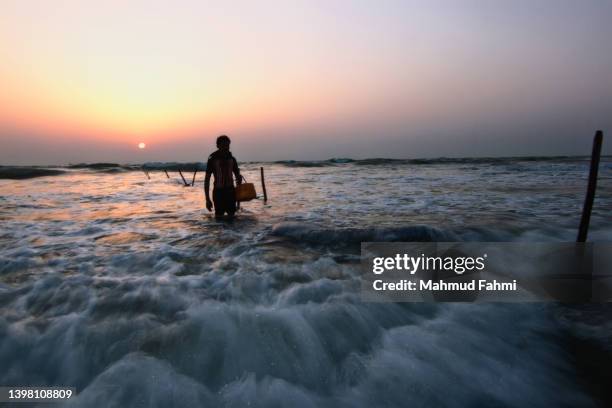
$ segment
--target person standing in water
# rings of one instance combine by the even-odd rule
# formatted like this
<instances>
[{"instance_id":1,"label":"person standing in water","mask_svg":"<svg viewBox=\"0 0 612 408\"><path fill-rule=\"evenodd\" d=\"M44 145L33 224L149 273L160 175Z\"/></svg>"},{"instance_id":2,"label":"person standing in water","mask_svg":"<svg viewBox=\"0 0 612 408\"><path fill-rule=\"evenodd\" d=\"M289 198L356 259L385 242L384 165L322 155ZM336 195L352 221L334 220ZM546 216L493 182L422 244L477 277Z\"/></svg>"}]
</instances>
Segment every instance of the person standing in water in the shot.
<instances>
[{"instance_id":1,"label":"person standing in water","mask_svg":"<svg viewBox=\"0 0 612 408\"><path fill-rule=\"evenodd\" d=\"M209 156L207 164L204 185L206 200L206 207L208 211L212 211L214 202L215 217L220 219L226 212L231 219L236 211L236 205L234 179L237 184L241 184L242 180L237 162L229 150L231 141L229 137L225 135L221 135L216 140L217 150ZM212 174L214 174L213 198L211 202L209 191L210 187L210 179Z\"/></svg>"}]
</instances>

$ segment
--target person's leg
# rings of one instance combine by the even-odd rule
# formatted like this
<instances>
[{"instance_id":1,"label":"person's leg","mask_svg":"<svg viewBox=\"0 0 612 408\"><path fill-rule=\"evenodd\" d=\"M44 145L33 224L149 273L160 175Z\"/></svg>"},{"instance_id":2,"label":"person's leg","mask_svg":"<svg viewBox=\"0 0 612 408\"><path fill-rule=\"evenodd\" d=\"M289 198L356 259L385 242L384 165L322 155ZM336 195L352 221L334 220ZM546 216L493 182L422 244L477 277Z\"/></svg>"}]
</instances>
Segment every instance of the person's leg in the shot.
<instances>
[{"instance_id":1,"label":"person's leg","mask_svg":"<svg viewBox=\"0 0 612 408\"><path fill-rule=\"evenodd\" d=\"M236 210L235 188L231 188L227 190L226 197L225 196L226 201L225 204L226 204L225 208L227 212L229 217L232 218L234 217Z\"/></svg>"},{"instance_id":2,"label":"person's leg","mask_svg":"<svg viewBox=\"0 0 612 408\"><path fill-rule=\"evenodd\" d=\"M219 189L214 189L213 192L213 201L215 214L215 218L219 219L220 217L221 219L225 211L223 192Z\"/></svg>"}]
</instances>

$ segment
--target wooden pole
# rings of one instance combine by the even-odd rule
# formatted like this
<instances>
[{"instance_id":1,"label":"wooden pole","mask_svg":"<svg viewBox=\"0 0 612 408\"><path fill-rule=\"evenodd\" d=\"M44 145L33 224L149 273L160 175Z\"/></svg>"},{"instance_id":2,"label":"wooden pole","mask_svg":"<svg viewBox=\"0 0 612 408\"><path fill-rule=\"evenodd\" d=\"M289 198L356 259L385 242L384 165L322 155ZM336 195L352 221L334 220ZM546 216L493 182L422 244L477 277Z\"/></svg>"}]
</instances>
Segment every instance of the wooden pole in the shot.
<instances>
[{"instance_id":1,"label":"wooden pole","mask_svg":"<svg viewBox=\"0 0 612 408\"><path fill-rule=\"evenodd\" d=\"M188 186L189 185L185 179L180 169L178 171L183 181L185 186Z\"/></svg>"},{"instance_id":2,"label":"wooden pole","mask_svg":"<svg viewBox=\"0 0 612 408\"><path fill-rule=\"evenodd\" d=\"M150 179L150 178L149 174L147 170L143 168L143 172L144 172L148 179Z\"/></svg>"},{"instance_id":3,"label":"wooden pole","mask_svg":"<svg viewBox=\"0 0 612 408\"><path fill-rule=\"evenodd\" d=\"M267 202L267 193L265 183L264 172L264 168L262 167L260 167L260 171L262 188L264 196L264 202Z\"/></svg>"},{"instance_id":4,"label":"wooden pole","mask_svg":"<svg viewBox=\"0 0 612 408\"><path fill-rule=\"evenodd\" d=\"M191 185L192 186L194 186L196 176L198 169L195 169L192 180Z\"/></svg>"},{"instance_id":5,"label":"wooden pole","mask_svg":"<svg viewBox=\"0 0 612 408\"><path fill-rule=\"evenodd\" d=\"M593 145L590 168L588 186L586 195L578 234L577 238L577 242L586 242L590 220L596 188L598 171L603 137L603 132L599 129L595 135Z\"/></svg>"},{"instance_id":6,"label":"wooden pole","mask_svg":"<svg viewBox=\"0 0 612 408\"><path fill-rule=\"evenodd\" d=\"M167 178L170 178L166 169L164 169L165 175L166 173Z\"/></svg>"}]
</instances>

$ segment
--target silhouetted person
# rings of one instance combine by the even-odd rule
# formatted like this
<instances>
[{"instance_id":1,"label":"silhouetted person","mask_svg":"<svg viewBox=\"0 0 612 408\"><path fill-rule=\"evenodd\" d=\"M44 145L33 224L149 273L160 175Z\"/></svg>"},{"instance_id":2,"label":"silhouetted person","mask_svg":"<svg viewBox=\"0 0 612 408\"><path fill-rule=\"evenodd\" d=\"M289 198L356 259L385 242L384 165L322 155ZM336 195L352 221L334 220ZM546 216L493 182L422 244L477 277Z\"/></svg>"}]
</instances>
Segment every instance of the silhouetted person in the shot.
<instances>
[{"instance_id":1,"label":"silhouetted person","mask_svg":"<svg viewBox=\"0 0 612 408\"><path fill-rule=\"evenodd\" d=\"M233 217L236 211L236 205L234 181L234 176L237 184L241 184L242 180L236 159L232 155L229 149L231 141L227 135L222 135L217 138L216 143L218 150L214 152L209 156L207 164L204 185L206 200L206 207L208 211L212 211L214 201L215 218L218 218L227 213L230 218ZM214 174L213 200L211 201L209 193L210 181L211 174Z\"/></svg>"}]
</instances>

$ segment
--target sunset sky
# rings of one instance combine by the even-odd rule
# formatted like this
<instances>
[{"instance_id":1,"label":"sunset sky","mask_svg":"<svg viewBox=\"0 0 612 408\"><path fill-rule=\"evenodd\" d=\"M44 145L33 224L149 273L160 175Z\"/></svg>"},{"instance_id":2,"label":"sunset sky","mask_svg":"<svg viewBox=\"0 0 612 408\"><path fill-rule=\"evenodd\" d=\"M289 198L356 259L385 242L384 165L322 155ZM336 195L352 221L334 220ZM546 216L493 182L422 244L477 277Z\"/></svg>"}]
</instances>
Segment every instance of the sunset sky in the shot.
<instances>
[{"instance_id":1,"label":"sunset sky","mask_svg":"<svg viewBox=\"0 0 612 408\"><path fill-rule=\"evenodd\" d=\"M205 160L218 134L227 133L233 140L232 149L240 160L323 159L334 157L411 157L588 154L595 129L612 130L612 2L603 0L413 1L233 1L229 2L186 1L62 1L0 0L0 164L61 164L92 161L137 162L152 160ZM610 138L603 153L612 153Z\"/></svg>"}]
</instances>

